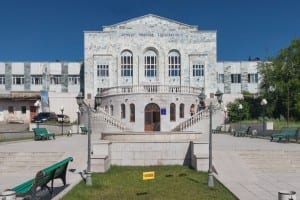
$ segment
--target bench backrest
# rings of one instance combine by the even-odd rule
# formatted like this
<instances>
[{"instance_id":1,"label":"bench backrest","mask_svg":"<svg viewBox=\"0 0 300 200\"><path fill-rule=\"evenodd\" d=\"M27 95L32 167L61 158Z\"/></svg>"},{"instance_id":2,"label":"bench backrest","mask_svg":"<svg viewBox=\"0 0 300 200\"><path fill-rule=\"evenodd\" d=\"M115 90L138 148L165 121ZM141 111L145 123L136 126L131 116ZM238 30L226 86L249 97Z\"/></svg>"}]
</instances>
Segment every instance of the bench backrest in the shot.
<instances>
[{"instance_id":1,"label":"bench backrest","mask_svg":"<svg viewBox=\"0 0 300 200\"><path fill-rule=\"evenodd\" d=\"M37 188L40 187L44 186L52 180L56 178L61 176L64 173L66 173L67 168L69 161L73 161L73 157L69 157L65 159L45 168L42 170L38 171L34 179L31 179L11 189L13 190L18 194L25 194L31 191L32 192L36 191Z\"/></svg>"},{"instance_id":2,"label":"bench backrest","mask_svg":"<svg viewBox=\"0 0 300 200\"><path fill-rule=\"evenodd\" d=\"M250 126L244 125L241 126L239 131L244 132L248 132L250 128Z\"/></svg>"},{"instance_id":3,"label":"bench backrest","mask_svg":"<svg viewBox=\"0 0 300 200\"><path fill-rule=\"evenodd\" d=\"M82 132L88 132L88 131L87 127L83 126L81 127L80 127Z\"/></svg>"},{"instance_id":4,"label":"bench backrest","mask_svg":"<svg viewBox=\"0 0 300 200\"><path fill-rule=\"evenodd\" d=\"M33 131L34 129L34 133L38 135L43 134L48 134L48 132L46 128L34 128Z\"/></svg>"},{"instance_id":5,"label":"bench backrest","mask_svg":"<svg viewBox=\"0 0 300 200\"><path fill-rule=\"evenodd\" d=\"M294 127L284 127L280 130L280 134L285 134L286 135L293 136L297 135L298 128Z\"/></svg>"},{"instance_id":6,"label":"bench backrest","mask_svg":"<svg viewBox=\"0 0 300 200\"><path fill-rule=\"evenodd\" d=\"M43 171L47 173L48 172L54 171L54 175L53 176L54 178L58 177L62 174L66 172L66 168L67 168L69 162L74 160L73 159L72 157L71 157L69 157L52 165L42 170Z\"/></svg>"}]
</instances>

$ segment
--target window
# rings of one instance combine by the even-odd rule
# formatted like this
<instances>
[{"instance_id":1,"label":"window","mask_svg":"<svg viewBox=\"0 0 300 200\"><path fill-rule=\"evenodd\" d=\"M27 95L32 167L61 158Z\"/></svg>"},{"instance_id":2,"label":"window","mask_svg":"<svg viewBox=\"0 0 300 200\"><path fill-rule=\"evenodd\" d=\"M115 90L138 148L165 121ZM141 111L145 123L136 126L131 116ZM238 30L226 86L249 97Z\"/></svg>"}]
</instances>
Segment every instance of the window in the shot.
<instances>
[{"instance_id":1,"label":"window","mask_svg":"<svg viewBox=\"0 0 300 200\"><path fill-rule=\"evenodd\" d=\"M196 64L194 65L193 66L193 74L194 78L196 76L204 76L204 65Z\"/></svg>"},{"instance_id":2,"label":"window","mask_svg":"<svg viewBox=\"0 0 300 200\"><path fill-rule=\"evenodd\" d=\"M132 53L128 51L124 51L123 53L122 51L121 58L121 76L133 76L133 58Z\"/></svg>"},{"instance_id":3,"label":"window","mask_svg":"<svg viewBox=\"0 0 300 200\"><path fill-rule=\"evenodd\" d=\"M13 75L13 84L16 85L23 85L24 83L24 75Z\"/></svg>"},{"instance_id":4,"label":"window","mask_svg":"<svg viewBox=\"0 0 300 200\"><path fill-rule=\"evenodd\" d=\"M26 106L22 106L21 108L21 112L22 114L26 114Z\"/></svg>"},{"instance_id":5,"label":"window","mask_svg":"<svg viewBox=\"0 0 300 200\"><path fill-rule=\"evenodd\" d=\"M43 76L41 75L31 75L31 84L34 85L42 85L43 83Z\"/></svg>"},{"instance_id":6,"label":"window","mask_svg":"<svg viewBox=\"0 0 300 200\"><path fill-rule=\"evenodd\" d=\"M169 76L180 76L181 74L181 60L180 55L179 53L175 51L171 51L169 54L168 58L169 68Z\"/></svg>"},{"instance_id":7,"label":"window","mask_svg":"<svg viewBox=\"0 0 300 200\"><path fill-rule=\"evenodd\" d=\"M170 106L170 121L176 121L176 105L173 103L171 103Z\"/></svg>"},{"instance_id":8,"label":"window","mask_svg":"<svg viewBox=\"0 0 300 200\"><path fill-rule=\"evenodd\" d=\"M110 105L110 113L113 117L113 105Z\"/></svg>"},{"instance_id":9,"label":"window","mask_svg":"<svg viewBox=\"0 0 300 200\"><path fill-rule=\"evenodd\" d=\"M134 104L130 104L130 122L135 122L135 105Z\"/></svg>"},{"instance_id":10,"label":"window","mask_svg":"<svg viewBox=\"0 0 300 200\"><path fill-rule=\"evenodd\" d=\"M0 85L4 85L5 83L5 75L0 75Z\"/></svg>"},{"instance_id":11,"label":"window","mask_svg":"<svg viewBox=\"0 0 300 200\"><path fill-rule=\"evenodd\" d=\"M108 113L109 111L107 104L105 107L105 112Z\"/></svg>"},{"instance_id":12,"label":"window","mask_svg":"<svg viewBox=\"0 0 300 200\"><path fill-rule=\"evenodd\" d=\"M69 75L68 77L68 81L69 85L79 85L80 83L80 77L77 75Z\"/></svg>"},{"instance_id":13,"label":"window","mask_svg":"<svg viewBox=\"0 0 300 200\"><path fill-rule=\"evenodd\" d=\"M121 119L125 119L126 115L125 114L125 104L121 104Z\"/></svg>"},{"instance_id":14,"label":"window","mask_svg":"<svg viewBox=\"0 0 300 200\"><path fill-rule=\"evenodd\" d=\"M156 77L157 69L157 57L155 52L151 50L150 50L145 53L144 61L145 69L145 77Z\"/></svg>"},{"instance_id":15,"label":"window","mask_svg":"<svg viewBox=\"0 0 300 200\"><path fill-rule=\"evenodd\" d=\"M248 83L258 83L258 74L248 74Z\"/></svg>"},{"instance_id":16,"label":"window","mask_svg":"<svg viewBox=\"0 0 300 200\"><path fill-rule=\"evenodd\" d=\"M217 83L224 83L224 74L217 74Z\"/></svg>"},{"instance_id":17,"label":"window","mask_svg":"<svg viewBox=\"0 0 300 200\"><path fill-rule=\"evenodd\" d=\"M13 106L9 106L8 109L9 114L13 114L14 113L14 109Z\"/></svg>"},{"instance_id":18,"label":"window","mask_svg":"<svg viewBox=\"0 0 300 200\"><path fill-rule=\"evenodd\" d=\"M241 83L241 75L239 74L231 74L231 83Z\"/></svg>"},{"instance_id":19,"label":"window","mask_svg":"<svg viewBox=\"0 0 300 200\"><path fill-rule=\"evenodd\" d=\"M52 75L50 79L50 84L56 85L61 84L62 80L62 76L60 75Z\"/></svg>"},{"instance_id":20,"label":"window","mask_svg":"<svg viewBox=\"0 0 300 200\"><path fill-rule=\"evenodd\" d=\"M109 65L97 65L97 76L100 77L108 77L109 75Z\"/></svg>"},{"instance_id":21,"label":"window","mask_svg":"<svg viewBox=\"0 0 300 200\"><path fill-rule=\"evenodd\" d=\"M180 118L184 118L184 105L182 102L180 105Z\"/></svg>"}]
</instances>

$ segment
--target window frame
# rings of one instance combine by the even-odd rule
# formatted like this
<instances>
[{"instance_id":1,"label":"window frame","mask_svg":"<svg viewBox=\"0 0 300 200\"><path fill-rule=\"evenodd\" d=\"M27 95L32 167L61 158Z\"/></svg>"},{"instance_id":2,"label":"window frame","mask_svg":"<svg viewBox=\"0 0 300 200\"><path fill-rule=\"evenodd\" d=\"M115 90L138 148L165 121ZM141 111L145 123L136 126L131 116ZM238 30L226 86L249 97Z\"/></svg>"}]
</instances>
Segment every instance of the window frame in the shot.
<instances>
[{"instance_id":1,"label":"window frame","mask_svg":"<svg viewBox=\"0 0 300 200\"><path fill-rule=\"evenodd\" d=\"M180 77L181 75L181 57L179 53L180 52L175 51L171 51L168 55L168 69L169 67L168 73L169 77Z\"/></svg>"},{"instance_id":2,"label":"window frame","mask_svg":"<svg viewBox=\"0 0 300 200\"><path fill-rule=\"evenodd\" d=\"M133 75L133 56L131 52L129 51L124 51L123 53L122 51L121 58L121 77L132 77Z\"/></svg>"},{"instance_id":3,"label":"window frame","mask_svg":"<svg viewBox=\"0 0 300 200\"><path fill-rule=\"evenodd\" d=\"M25 79L24 75L13 75L12 77L13 81L13 85L24 85L24 79Z\"/></svg>"},{"instance_id":4,"label":"window frame","mask_svg":"<svg viewBox=\"0 0 300 200\"><path fill-rule=\"evenodd\" d=\"M147 51L144 55L144 76L147 77L156 77L157 75L157 56L156 52L152 51L154 50L151 50Z\"/></svg>"},{"instance_id":5,"label":"window frame","mask_svg":"<svg viewBox=\"0 0 300 200\"><path fill-rule=\"evenodd\" d=\"M203 77L204 75L204 65L202 64L193 64L193 77Z\"/></svg>"},{"instance_id":6,"label":"window frame","mask_svg":"<svg viewBox=\"0 0 300 200\"><path fill-rule=\"evenodd\" d=\"M97 67L97 77L109 77L109 65L107 64L98 64Z\"/></svg>"},{"instance_id":7,"label":"window frame","mask_svg":"<svg viewBox=\"0 0 300 200\"><path fill-rule=\"evenodd\" d=\"M234 84L240 84L241 82L241 74L231 74L231 83Z\"/></svg>"},{"instance_id":8,"label":"window frame","mask_svg":"<svg viewBox=\"0 0 300 200\"><path fill-rule=\"evenodd\" d=\"M34 85L43 85L43 75L31 75L31 84Z\"/></svg>"}]
</instances>

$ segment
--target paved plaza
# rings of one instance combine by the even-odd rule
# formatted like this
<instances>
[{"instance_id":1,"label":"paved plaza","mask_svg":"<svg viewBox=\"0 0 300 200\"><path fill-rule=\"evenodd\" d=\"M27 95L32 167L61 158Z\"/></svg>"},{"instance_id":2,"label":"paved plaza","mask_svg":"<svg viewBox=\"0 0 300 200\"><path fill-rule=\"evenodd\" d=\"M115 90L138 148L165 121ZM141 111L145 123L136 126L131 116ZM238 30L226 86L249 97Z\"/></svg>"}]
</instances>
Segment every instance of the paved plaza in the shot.
<instances>
[{"instance_id":1,"label":"paved plaza","mask_svg":"<svg viewBox=\"0 0 300 200\"><path fill-rule=\"evenodd\" d=\"M223 182L229 189L241 199L245 200L262 199L277 199L278 191L285 190L290 190L295 191L300 195L300 145L291 143L283 143L271 142L268 140L243 137L235 137L216 133L213 137L213 162L217 172L217 178ZM1 165L0 180L0 191L14 186L34 176L39 167L50 165L49 163L38 157L43 153L54 160L59 160L69 156L73 157L74 161L70 163L67 178L67 186L63 187L61 180L55 180L55 186L56 188L53 199L58 199L68 191L82 179L82 172L86 168L87 148L87 135L74 135L71 137L63 136L59 137L55 140L45 141L28 141L0 143L0 151L2 156L9 153L14 156L13 160L15 167L5 168L4 164ZM40 165L32 167L32 163L26 162L26 156L30 156L31 161L36 159ZM93 133L92 137L94 141L99 139L99 135ZM18 168L18 160L20 161Z\"/></svg>"}]
</instances>

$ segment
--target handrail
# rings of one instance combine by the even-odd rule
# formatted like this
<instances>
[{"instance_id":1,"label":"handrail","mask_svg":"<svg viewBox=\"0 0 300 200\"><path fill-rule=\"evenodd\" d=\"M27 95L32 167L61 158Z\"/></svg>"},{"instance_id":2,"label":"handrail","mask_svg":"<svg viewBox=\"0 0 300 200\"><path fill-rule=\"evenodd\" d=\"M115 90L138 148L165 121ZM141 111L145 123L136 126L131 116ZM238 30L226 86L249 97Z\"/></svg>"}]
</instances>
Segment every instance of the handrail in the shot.
<instances>
[{"instance_id":1,"label":"handrail","mask_svg":"<svg viewBox=\"0 0 300 200\"><path fill-rule=\"evenodd\" d=\"M109 114L102 108L97 108L97 109L96 113L94 110L93 115L94 119L98 120L102 120L109 124L110 125L111 125L123 131L125 130L129 130L129 128L127 128L125 124L119 120L115 118Z\"/></svg>"},{"instance_id":2,"label":"handrail","mask_svg":"<svg viewBox=\"0 0 300 200\"><path fill-rule=\"evenodd\" d=\"M200 88L196 87L183 86L175 85L134 85L132 86L120 86L108 88L106 88L101 91L101 95L102 97L106 96L122 94L130 94L145 93L149 93L153 94L158 93L170 93L175 94L173 93L182 94L192 94L197 95L201 92Z\"/></svg>"},{"instance_id":3,"label":"handrail","mask_svg":"<svg viewBox=\"0 0 300 200\"><path fill-rule=\"evenodd\" d=\"M197 123L202 120L205 119L209 118L209 110L207 107L205 110L201 110L196 113L192 116L186 120L180 123L174 128L173 127L172 131L183 131ZM213 113L215 113L217 109L217 106L215 105L213 105Z\"/></svg>"}]
</instances>

